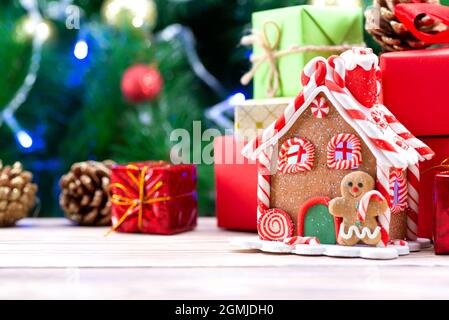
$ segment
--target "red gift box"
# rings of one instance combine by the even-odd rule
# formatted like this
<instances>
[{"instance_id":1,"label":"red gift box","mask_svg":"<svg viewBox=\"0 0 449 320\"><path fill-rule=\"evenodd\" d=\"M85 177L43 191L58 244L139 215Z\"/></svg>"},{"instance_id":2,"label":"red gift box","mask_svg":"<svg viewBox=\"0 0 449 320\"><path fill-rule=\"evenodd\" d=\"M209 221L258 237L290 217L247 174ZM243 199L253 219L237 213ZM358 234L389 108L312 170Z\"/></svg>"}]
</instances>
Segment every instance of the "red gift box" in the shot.
<instances>
[{"instance_id":1,"label":"red gift box","mask_svg":"<svg viewBox=\"0 0 449 320\"><path fill-rule=\"evenodd\" d=\"M435 156L432 160L423 162L420 168L421 174L419 196L419 207L418 230L418 236L420 237L432 239L433 233L433 223L434 201L434 178L437 171L432 169L432 168L436 167L449 156L449 137L431 137L429 138L419 138L425 143L435 152Z\"/></svg>"},{"instance_id":2,"label":"red gift box","mask_svg":"<svg viewBox=\"0 0 449 320\"><path fill-rule=\"evenodd\" d=\"M173 165L163 162L144 162L112 167L111 181L112 223L114 231L125 232L134 232L168 235L190 230L196 226L198 212L197 207L197 200L196 187L197 181L195 165Z\"/></svg>"},{"instance_id":3,"label":"red gift box","mask_svg":"<svg viewBox=\"0 0 449 320\"><path fill-rule=\"evenodd\" d=\"M435 176L435 199L434 222L434 246L436 254L449 254L449 173L440 173Z\"/></svg>"},{"instance_id":4,"label":"red gift box","mask_svg":"<svg viewBox=\"0 0 449 320\"><path fill-rule=\"evenodd\" d=\"M214 161L216 196L216 214L219 227L236 230L249 231L257 231L257 166L255 162L251 162L240 154L245 143L237 140L234 136L221 136L214 139Z\"/></svg>"},{"instance_id":5,"label":"red gift box","mask_svg":"<svg viewBox=\"0 0 449 320\"><path fill-rule=\"evenodd\" d=\"M396 117L402 123L416 136L426 136L449 135L449 126L447 122L449 115L449 95L447 90L449 82L449 48L442 49L422 50L387 53L380 56L380 64L382 72L383 102Z\"/></svg>"}]
</instances>

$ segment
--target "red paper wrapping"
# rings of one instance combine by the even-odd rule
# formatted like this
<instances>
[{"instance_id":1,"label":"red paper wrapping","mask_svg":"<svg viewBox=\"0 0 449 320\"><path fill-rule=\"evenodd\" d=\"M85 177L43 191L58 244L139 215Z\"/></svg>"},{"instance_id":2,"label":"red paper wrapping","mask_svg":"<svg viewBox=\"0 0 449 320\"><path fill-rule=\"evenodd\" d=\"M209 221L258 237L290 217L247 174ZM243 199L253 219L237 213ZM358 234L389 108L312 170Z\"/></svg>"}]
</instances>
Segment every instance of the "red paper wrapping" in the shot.
<instances>
[{"instance_id":1,"label":"red paper wrapping","mask_svg":"<svg viewBox=\"0 0 449 320\"><path fill-rule=\"evenodd\" d=\"M196 167L192 165L173 165L163 162L144 162L127 165L120 165L112 168L111 179L111 193L113 230L121 232L159 234L169 235L190 230L196 226L198 212L196 188L197 181L196 174Z\"/></svg>"},{"instance_id":2,"label":"red paper wrapping","mask_svg":"<svg viewBox=\"0 0 449 320\"><path fill-rule=\"evenodd\" d=\"M449 43L449 30L443 29L438 32L423 32L418 30L417 27L416 20L420 17L426 16L432 21L438 20L441 24L449 25L449 7L441 5L437 3L400 3L395 6L394 12L399 21L403 23L406 29L410 31L413 35L422 41L433 44L445 44Z\"/></svg>"},{"instance_id":3,"label":"red paper wrapping","mask_svg":"<svg viewBox=\"0 0 449 320\"><path fill-rule=\"evenodd\" d=\"M257 166L255 162L251 162L240 154L245 143L238 141L232 136L217 137L214 141L214 163L216 191L216 211L218 226L227 229L247 231L257 231Z\"/></svg>"},{"instance_id":4,"label":"red paper wrapping","mask_svg":"<svg viewBox=\"0 0 449 320\"><path fill-rule=\"evenodd\" d=\"M426 136L449 135L449 126L447 122L449 115L449 96L448 92L449 76L449 48L442 49L422 50L387 53L380 56L380 65L382 70L383 102L396 117L402 123L416 136Z\"/></svg>"},{"instance_id":5,"label":"red paper wrapping","mask_svg":"<svg viewBox=\"0 0 449 320\"><path fill-rule=\"evenodd\" d=\"M437 166L445 159L449 157L449 137L432 137L428 138L419 138L425 143L435 152L435 156L432 160L421 163L420 171L421 171L419 198L418 234L419 237L432 239L434 226L433 227L434 197L434 181L435 175L439 172L430 169Z\"/></svg>"},{"instance_id":6,"label":"red paper wrapping","mask_svg":"<svg viewBox=\"0 0 449 320\"><path fill-rule=\"evenodd\" d=\"M449 254L449 173L440 173L435 176L435 200L434 223L434 246L436 254Z\"/></svg>"}]
</instances>

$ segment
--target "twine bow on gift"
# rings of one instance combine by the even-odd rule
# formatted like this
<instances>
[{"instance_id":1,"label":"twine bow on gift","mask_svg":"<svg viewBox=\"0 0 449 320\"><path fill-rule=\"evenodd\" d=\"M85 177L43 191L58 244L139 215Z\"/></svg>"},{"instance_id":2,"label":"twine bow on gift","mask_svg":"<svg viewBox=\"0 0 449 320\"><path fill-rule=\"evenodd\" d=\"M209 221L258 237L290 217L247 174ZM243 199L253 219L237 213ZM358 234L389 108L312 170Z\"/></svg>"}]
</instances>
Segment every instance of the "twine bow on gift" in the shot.
<instances>
[{"instance_id":1,"label":"twine bow on gift","mask_svg":"<svg viewBox=\"0 0 449 320\"><path fill-rule=\"evenodd\" d=\"M254 77L257 71L264 63L268 63L269 68L268 75L267 95L270 97L274 97L279 89L281 84L280 73L277 64L277 60L288 55L301 53L319 51L339 53L351 49L355 46L360 47L366 45L362 44L340 45L303 45L305 46L293 45L288 49L279 50L279 46L282 38L282 33L281 29L277 23L273 21L266 21L263 26L263 32L256 30L252 30L250 34L242 37L241 44L247 46L259 46L264 51L260 56L251 55L250 60L253 64L251 69L241 77L241 83L247 86ZM268 36L270 27L274 32L274 42L271 43Z\"/></svg>"},{"instance_id":2,"label":"twine bow on gift","mask_svg":"<svg viewBox=\"0 0 449 320\"><path fill-rule=\"evenodd\" d=\"M136 200L127 187L120 183L115 183L111 185L111 189L115 187L123 191L127 195L125 196L114 194L111 197L111 203L120 206L128 206L127 210L120 219L105 235L106 237L112 232L118 229L131 214L138 208L138 228L140 232L142 230L143 210L145 205L157 203L171 200L175 197L170 196L158 197L152 197L164 184L159 177L155 178L156 183L151 187L149 191L145 192L145 178L149 168L145 166L141 170L140 175L138 179L128 171L127 174L133 182L138 188L139 194ZM126 168L130 169L139 170L138 167L130 165ZM176 197L176 198L188 195L187 193L182 195Z\"/></svg>"}]
</instances>

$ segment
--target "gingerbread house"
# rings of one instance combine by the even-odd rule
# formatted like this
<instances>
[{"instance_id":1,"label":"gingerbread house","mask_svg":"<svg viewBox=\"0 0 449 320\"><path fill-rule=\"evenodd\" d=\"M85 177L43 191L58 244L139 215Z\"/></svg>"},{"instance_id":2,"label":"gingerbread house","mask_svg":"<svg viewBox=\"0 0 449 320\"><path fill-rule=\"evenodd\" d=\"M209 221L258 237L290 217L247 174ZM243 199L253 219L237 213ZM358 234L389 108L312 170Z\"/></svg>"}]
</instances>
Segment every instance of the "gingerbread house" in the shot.
<instances>
[{"instance_id":1,"label":"gingerbread house","mask_svg":"<svg viewBox=\"0 0 449 320\"><path fill-rule=\"evenodd\" d=\"M388 239L416 239L418 208L419 162L431 159L434 154L432 150L408 131L378 99L381 88L378 58L371 49L355 48L340 55L326 59L319 57L307 64L301 77L304 89L289 105L281 117L264 130L262 134L248 143L242 152L245 157L259 160L258 203L259 234L263 240L280 240L293 235L318 237L321 243L332 244L336 242L339 221L328 213L327 207L330 200L340 195L340 185L344 176L355 170L363 171L375 178L377 190L387 199L391 214L379 222L386 230Z\"/></svg>"}]
</instances>

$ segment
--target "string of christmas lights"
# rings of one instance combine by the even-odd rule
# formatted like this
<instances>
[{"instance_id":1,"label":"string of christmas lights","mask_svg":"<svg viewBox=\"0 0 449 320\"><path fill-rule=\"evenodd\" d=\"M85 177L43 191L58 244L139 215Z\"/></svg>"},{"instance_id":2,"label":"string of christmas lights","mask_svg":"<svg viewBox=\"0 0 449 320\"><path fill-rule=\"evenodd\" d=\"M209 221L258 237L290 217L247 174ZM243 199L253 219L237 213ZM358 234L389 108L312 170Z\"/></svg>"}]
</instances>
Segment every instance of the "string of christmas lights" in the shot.
<instances>
[{"instance_id":1,"label":"string of christmas lights","mask_svg":"<svg viewBox=\"0 0 449 320\"><path fill-rule=\"evenodd\" d=\"M16 139L21 146L26 149L31 148L33 144L33 139L25 129L23 129L15 117L15 113L23 104L26 100L32 88L35 83L40 66L42 47L43 44L50 34L50 28L45 22L39 11L37 1L35 0L20 0L20 3L27 12L27 18L24 22L23 27L25 32L32 36L32 49L31 60L27 75L26 76L23 83L14 96L0 114L0 127L4 123L12 130L15 135Z\"/></svg>"},{"instance_id":2,"label":"string of christmas lights","mask_svg":"<svg viewBox=\"0 0 449 320\"><path fill-rule=\"evenodd\" d=\"M33 138L20 124L15 115L17 111L25 102L36 81L40 66L43 45L51 33L51 28L40 12L37 0L19 0L21 5L28 14L22 24L23 32L31 38L32 46L31 61L22 85L0 114L0 126L7 125L13 132L17 141L22 148L29 149L33 147ZM220 97L224 100L206 110L206 117L224 128L232 128L232 121L226 114L233 109L235 102L246 99L242 93L238 93L228 96L227 91L218 80L209 72L200 59L196 50L196 40L191 30L184 26L176 24L167 27L158 33L155 38L166 42L176 37L182 42L189 64L196 75ZM150 6L145 10L137 10L147 2L140 0L131 5L121 0L114 0L105 3L103 14L111 24L116 24L115 10L117 6L122 7L139 17L145 12L145 24L154 27L156 17L155 8ZM89 28L81 28L78 32L78 38L73 48L73 54L76 59L85 60L89 54L89 46L86 40L86 33ZM44 13L55 19L61 19L66 11L72 4L73 0L61 0L53 3L51 7L44 8ZM145 25L132 19L132 23L135 28L140 28Z\"/></svg>"}]
</instances>

